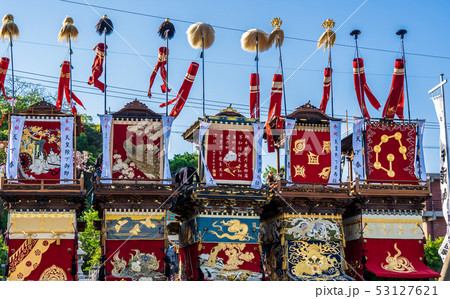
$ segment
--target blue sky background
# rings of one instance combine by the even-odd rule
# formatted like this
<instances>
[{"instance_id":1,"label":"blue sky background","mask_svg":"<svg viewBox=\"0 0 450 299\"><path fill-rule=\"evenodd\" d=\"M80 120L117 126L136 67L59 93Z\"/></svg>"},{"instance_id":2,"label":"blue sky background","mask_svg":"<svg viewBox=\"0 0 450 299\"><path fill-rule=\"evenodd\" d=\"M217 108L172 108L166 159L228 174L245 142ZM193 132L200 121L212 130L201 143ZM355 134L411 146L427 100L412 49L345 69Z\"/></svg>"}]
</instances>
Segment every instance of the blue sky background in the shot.
<instances>
[{"instance_id":1,"label":"blue sky background","mask_svg":"<svg viewBox=\"0 0 450 299\"><path fill-rule=\"evenodd\" d=\"M450 41L446 30L450 3L446 1L389 1L385 0L299 1L147 1L111 1L78 0L62 1L53 0L29 1L15 0L1 6L0 14L12 13L22 35L14 44L15 74L30 82L39 83L48 88L49 92L55 94L62 61L68 58L67 45L58 43L57 36L65 16L72 16L79 31L79 41L73 44L73 66L74 92L83 102L92 117L103 112L103 96L99 90L87 84L95 54L92 48L103 39L95 32L95 24L104 13L114 22L116 32L108 37L108 107L115 112L135 97L156 112L166 112L157 105L164 100L164 95L158 93L161 79L157 77L153 89L154 98L150 99L146 97L151 71L156 63L158 48L166 44L155 32L166 17L170 17L177 31L170 43L169 68L169 83L173 89L169 97L174 98L192 60L200 63L199 52L189 46L185 33L190 24L201 21L212 24L216 31L216 40L212 47L206 50L206 82L207 114L216 114L231 103L235 109L248 116L250 73L255 72L254 54L241 50L240 37L247 29L258 28L270 33L272 29L270 22L273 17L280 17L283 21L282 29L287 37L282 48L288 113L308 101L319 107L322 94L323 70L327 63L327 53L316 51L316 42L324 30L321 25L326 18L333 18L336 23L336 44L333 51L334 114L344 119L347 110L350 117L360 115L353 84L352 61L355 55L354 40L349 34L354 28L363 31L358 41L361 55L364 59L367 83L383 107L378 111L368 108L372 117L380 117L390 88L395 59L401 57L400 39L395 33L400 27L408 30L405 41L411 113L411 118L427 119L424 141L427 171L439 172L437 119L427 91L439 83L439 74L450 71ZM192 145L182 140L180 134L202 114L201 104L202 90L200 69L186 105L174 124L170 154L192 152ZM273 74L279 72L278 49L274 47L260 54L262 121L266 120ZM263 156L263 165L275 165L275 154ZM8 43L0 41L0 54L8 56ZM115 9L91 7L87 4ZM326 112L331 115L331 103Z\"/></svg>"}]
</instances>

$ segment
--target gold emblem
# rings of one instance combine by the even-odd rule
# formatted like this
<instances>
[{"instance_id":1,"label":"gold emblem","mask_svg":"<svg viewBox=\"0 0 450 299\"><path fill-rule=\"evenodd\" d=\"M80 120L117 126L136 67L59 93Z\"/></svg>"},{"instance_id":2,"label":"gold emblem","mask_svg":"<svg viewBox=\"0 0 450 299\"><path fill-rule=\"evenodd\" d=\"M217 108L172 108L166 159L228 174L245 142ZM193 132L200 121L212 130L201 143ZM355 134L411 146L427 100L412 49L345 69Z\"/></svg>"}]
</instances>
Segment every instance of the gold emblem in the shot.
<instances>
[{"instance_id":1,"label":"gold emblem","mask_svg":"<svg viewBox=\"0 0 450 299\"><path fill-rule=\"evenodd\" d=\"M132 235L138 235L139 232L141 232L139 226L139 224L136 224L133 229L132 229L128 232Z\"/></svg>"},{"instance_id":2,"label":"gold emblem","mask_svg":"<svg viewBox=\"0 0 450 299\"><path fill-rule=\"evenodd\" d=\"M156 226L156 224L152 223L151 218L149 217L144 220L146 221L140 221L140 223L144 225L148 228L150 229L151 228L155 228Z\"/></svg>"},{"instance_id":3,"label":"gold emblem","mask_svg":"<svg viewBox=\"0 0 450 299\"><path fill-rule=\"evenodd\" d=\"M255 256L252 252L243 252L246 245L245 243L219 243L218 245L211 249L210 256L207 264L210 268L216 266L216 261L218 253L223 250L225 251L225 255L229 257L226 263L223 267L224 270L236 270L240 268L238 267L245 262L249 262L253 260Z\"/></svg>"},{"instance_id":4,"label":"gold emblem","mask_svg":"<svg viewBox=\"0 0 450 299\"><path fill-rule=\"evenodd\" d=\"M212 227L217 228L218 232L210 230L209 232L216 235L219 238L226 238L231 240L248 241L253 238L249 235L248 230L248 225L244 223L240 223L239 219L231 219L233 220L225 221L224 220L220 221L222 225L218 225L219 220L213 222ZM222 224L227 227L228 233L224 233ZM222 234L218 235L220 231Z\"/></svg>"},{"instance_id":5,"label":"gold emblem","mask_svg":"<svg viewBox=\"0 0 450 299\"><path fill-rule=\"evenodd\" d=\"M322 251L323 251L322 244L318 245L316 244L312 244L305 248L297 248L293 247L289 248L293 255L300 257L302 257L302 261L296 263L292 269L292 273L298 277L309 275L321 275L322 273L327 271L330 267L335 267L338 263L335 257L330 258L324 255ZM338 275L337 271L334 275Z\"/></svg>"},{"instance_id":6,"label":"gold emblem","mask_svg":"<svg viewBox=\"0 0 450 299\"><path fill-rule=\"evenodd\" d=\"M117 222L119 223L114 226L117 233L119 233L120 229L121 229L121 227L127 223L128 223L128 220L120 220Z\"/></svg>"},{"instance_id":7,"label":"gold emblem","mask_svg":"<svg viewBox=\"0 0 450 299\"><path fill-rule=\"evenodd\" d=\"M379 144L374 146L374 151L376 155L376 160L374 163L374 168L378 170L379 169L386 171L389 177L395 177L395 173L392 169L392 163L395 159L395 156L391 153L387 155L387 159L389 163L389 169L384 168L379 160L379 156L378 155L381 151L381 146L383 143L387 143L391 138L395 138L399 143L399 152L403 155L403 159L405 160L407 159L406 155L407 149L406 147L402 145L401 138L402 140L402 135L400 132L396 132L396 133L390 136L386 135L381 135L381 140Z\"/></svg>"},{"instance_id":8,"label":"gold emblem","mask_svg":"<svg viewBox=\"0 0 450 299\"><path fill-rule=\"evenodd\" d=\"M319 177L321 177L323 179L328 179L330 174L331 168L332 167L326 167L324 168L323 168L321 173L319 173Z\"/></svg>"},{"instance_id":9,"label":"gold emblem","mask_svg":"<svg viewBox=\"0 0 450 299\"><path fill-rule=\"evenodd\" d=\"M303 151L305 149L306 145L306 140L304 139L298 139L300 140L296 140L294 144L294 148L293 150L296 154Z\"/></svg>"},{"instance_id":10,"label":"gold emblem","mask_svg":"<svg viewBox=\"0 0 450 299\"><path fill-rule=\"evenodd\" d=\"M62 268L58 267L55 265L54 265L44 270L39 279L41 281L66 281L67 279L67 277L64 270Z\"/></svg>"},{"instance_id":11,"label":"gold emblem","mask_svg":"<svg viewBox=\"0 0 450 299\"><path fill-rule=\"evenodd\" d=\"M303 177L304 178L306 178L305 169L305 167L304 166L296 165L294 167L295 172L294 177L299 175Z\"/></svg>"},{"instance_id":12,"label":"gold emblem","mask_svg":"<svg viewBox=\"0 0 450 299\"><path fill-rule=\"evenodd\" d=\"M397 251L396 255L392 257L390 252L388 251L388 255L386 258L386 264L381 263L381 267L385 270L393 272L402 273L407 273L414 272L416 271L414 267L409 260L405 257L401 256L401 252L398 248L396 243L395 243L393 248Z\"/></svg>"},{"instance_id":13,"label":"gold emblem","mask_svg":"<svg viewBox=\"0 0 450 299\"><path fill-rule=\"evenodd\" d=\"M331 153L331 141L323 141L323 148L322 153L326 153L327 154Z\"/></svg>"},{"instance_id":14,"label":"gold emblem","mask_svg":"<svg viewBox=\"0 0 450 299\"><path fill-rule=\"evenodd\" d=\"M319 156L314 154L313 153L309 151L308 154L308 164L313 165L319 165Z\"/></svg>"}]
</instances>

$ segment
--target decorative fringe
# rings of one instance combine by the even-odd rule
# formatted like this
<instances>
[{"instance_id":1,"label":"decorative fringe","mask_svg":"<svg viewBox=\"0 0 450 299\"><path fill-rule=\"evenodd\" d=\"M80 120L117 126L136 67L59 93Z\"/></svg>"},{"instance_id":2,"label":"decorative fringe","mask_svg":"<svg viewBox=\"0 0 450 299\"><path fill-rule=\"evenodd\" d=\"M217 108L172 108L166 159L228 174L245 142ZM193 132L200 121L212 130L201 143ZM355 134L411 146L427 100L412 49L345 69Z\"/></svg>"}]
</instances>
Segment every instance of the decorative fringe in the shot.
<instances>
[{"instance_id":1,"label":"decorative fringe","mask_svg":"<svg viewBox=\"0 0 450 299\"><path fill-rule=\"evenodd\" d=\"M202 49L202 37L204 41L203 48L206 49L211 47L215 40L215 31L213 27L209 24L202 22L198 22L190 26L186 32L188 37L188 41L192 48L197 49Z\"/></svg>"},{"instance_id":2,"label":"decorative fringe","mask_svg":"<svg viewBox=\"0 0 450 299\"><path fill-rule=\"evenodd\" d=\"M66 17L63 22L63 26L60 31L58 37L58 41L61 42L66 39L66 43L68 43L70 38L72 38L75 42L78 38L78 31L76 27L74 26L74 22L72 18L70 17Z\"/></svg>"},{"instance_id":3,"label":"decorative fringe","mask_svg":"<svg viewBox=\"0 0 450 299\"><path fill-rule=\"evenodd\" d=\"M3 24L0 30L0 37L2 40L13 38L11 39L18 38L19 36L19 31L18 26L14 23L14 19L13 15L9 14L6 14L3 18Z\"/></svg>"},{"instance_id":4,"label":"decorative fringe","mask_svg":"<svg viewBox=\"0 0 450 299\"><path fill-rule=\"evenodd\" d=\"M320 47L324 46L324 52L328 47L331 48L332 48L335 42L336 38L335 32L329 28L321 35L321 36L318 41L317 48L322 48Z\"/></svg>"},{"instance_id":5,"label":"decorative fringe","mask_svg":"<svg viewBox=\"0 0 450 299\"><path fill-rule=\"evenodd\" d=\"M269 42L271 46L275 41L275 46L277 47L281 47L284 41L284 32L282 29L278 28L275 28L271 33L269 37Z\"/></svg>"},{"instance_id":6,"label":"decorative fringe","mask_svg":"<svg viewBox=\"0 0 450 299\"><path fill-rule=\"evenodd\" d=\"M268 50L272 45L273 43L273 39L270 39L269 35L263 31L259 29L251 29L244 33L241 38L241 46L245 51L252 52L256 52L256 44L257 44L256 40L258 39L258 51L261 52Z\"/></svg>"},{"instance_id":7,"label":"decorative fringe","mask_svg":"<svg viewBox=\"0 0 450 299\"><path fill-rule=\"evenodd\" d=\"M175 33L175 29L174 25L169 21L171 20L167 18L160 26L157 32L160 37L165 40L166 38L166 30L167 32L167 37L168 39L172 39Z\"/></svg>"},{"instance_id":8,"label":"decorative fringe","mask_svg":"<svg viewBox=\"0 0 450 299\"><path fill-rule=\"evenodd\" d=\"M102 19L100 19L96 26L96 32L100 35L104 34L102 33L104 32L107 34L105 35L110 35L113 31L114 27L112 21L106 16L108 15L104 15Z\"/></svg>"}]
</instances>

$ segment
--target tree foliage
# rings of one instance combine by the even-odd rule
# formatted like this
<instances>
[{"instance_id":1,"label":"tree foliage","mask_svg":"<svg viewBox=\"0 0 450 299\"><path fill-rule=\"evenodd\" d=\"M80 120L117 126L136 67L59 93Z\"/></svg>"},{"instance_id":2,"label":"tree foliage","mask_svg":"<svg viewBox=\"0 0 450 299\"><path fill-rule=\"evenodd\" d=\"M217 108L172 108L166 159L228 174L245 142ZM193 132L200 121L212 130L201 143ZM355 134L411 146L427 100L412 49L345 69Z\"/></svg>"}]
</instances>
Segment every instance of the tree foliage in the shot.
<instances>
[{"instance_id":1,"label":"tree foliage","mask_svg":"<svg viewBox=\"0 0 450 299\"><path fill-rule=\"evenodd\" d=\"M441 258L438 252L438 250L442 243L444 239L444 237L437 238L437 239L433 241L432 242L431 237L429 237L424 247L425 255L425 257L428 267L435 271L439 273L441 270L443 263Z\"/></svg>"},{"instance_id":2,"label":"tree foliage","mask_svg":"<svg viewBox=\"0 0 450 299\"><path fill-rule=\"evenodd\" d=\"M80 240L82 244L81 248L86 254L82 268L84 271L89 270L96 264L100 265L101 252L100 241L100 231L96 230L94 226L94 221L100 220L98 216L98 212L90 208L83 212L83 214L80 218L81 221L85 221L87 225L85 231L79 233Z\"/></svg>"},{"instance_id":3,"label":"tree foliage","mask_svg":"<svg viewBox=\"0 0 450 299\"><path fill-rule=\"evenodd\" d=\"M178 171L182 168L188 166L192 167L196 169L198 168L198 153L189 153L185 152L184 154L175 154L173 158L169 160L169 163L172 176L173 177L177 171Z\"/></svg>"},{"instance_id":4,"label":"tree foliage","mask_svg":"<svg viewBox=\"0 0 450 299\"><path fill-rule=\"evenodd\" d=\"M5 278L4 273L5 275L5 267L1 266L3 265L6 265L8 257L7 251L7 247L5 244L4 238L3 235L0 235L0 280L6 279Z\"/></svg>"}]
</instances>

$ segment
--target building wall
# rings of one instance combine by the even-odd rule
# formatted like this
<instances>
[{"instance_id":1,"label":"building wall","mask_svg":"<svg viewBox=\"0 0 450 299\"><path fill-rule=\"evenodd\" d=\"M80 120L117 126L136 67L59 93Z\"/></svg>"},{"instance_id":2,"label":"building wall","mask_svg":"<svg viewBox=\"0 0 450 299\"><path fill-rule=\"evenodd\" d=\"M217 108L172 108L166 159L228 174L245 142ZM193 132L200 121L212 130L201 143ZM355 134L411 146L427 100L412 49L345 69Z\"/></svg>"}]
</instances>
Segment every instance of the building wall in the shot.
<instances>
[{"instance_id":1,"label":"building wall","mask_svg":"<svg viewBox=\"0 0 450 299\"><path fill-rule=\"evenodd\" d=\"M426 201L423 213L423 227L424 233L426 238L431 237L432 241L437 238L445 236L446 232L446 223L442 213L442 209L440 189L440 181L439 174L429 174L430 177L432 197Z\"/></svg>"}]
</instances>

